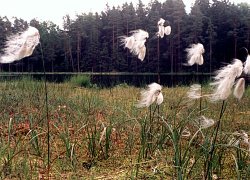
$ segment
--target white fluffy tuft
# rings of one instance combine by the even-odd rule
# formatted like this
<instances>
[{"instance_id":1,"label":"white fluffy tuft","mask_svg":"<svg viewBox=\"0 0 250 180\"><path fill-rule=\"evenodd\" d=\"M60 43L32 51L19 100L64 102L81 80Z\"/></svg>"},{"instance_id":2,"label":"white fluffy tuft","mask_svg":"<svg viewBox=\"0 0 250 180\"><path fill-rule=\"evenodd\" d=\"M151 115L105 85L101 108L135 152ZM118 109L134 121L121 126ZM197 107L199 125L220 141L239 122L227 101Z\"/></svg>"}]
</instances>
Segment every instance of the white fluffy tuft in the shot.
<instances>
[{"instance_id":1,"label":"white fluffy tuft","mask_svg":"<svg viewBox=\"0 0 250 180\"><path fill-rule=\"evenodd\" d=\"M166 26L164 30L165 35L170 35L171 33L171 26Z\"/></svg>"},{"instance_id":2,"label":"white fluffy tuft","mask_svg":"<svg viewBox=\"0 0 250 180\"><path fill-rule=\"evenodd\" d=\"M39 32L36 28L32 27L29 27L26 31L22 32L20 32L9 37L7 37L7 41L6 42L5 47L3 50L3 54L0 55L0 63L11 63L15 61L19 60L25 57L31 56L36 46L38 45L40 37Z\"/></svg>"},{"instance_id":3,"label":"white fluffy tuft","mask_svg":"<svg viewBox=\"0 0 250 180\"><path fill-rule=\"evenodd\" d=\"M146 48L147 47L143 46L142 47L138 49L138 60L139 58L142 62L144 60L146 53Z\"/></svg>"},{"instance_id":4,"label":"white fluffy tuft","mask_svg":"<svg viewBox=\"0 0 250 180\"><path fill-rule=\"evenodd\" d=\"M191 85L191 86L188 92L187 93L188 98L193 99L198 99L202 97L201 92L201 85L199 84L195 84Z\"/></svg>"},{"instance_id":5,"label":"white fluffy tuft","mask_svg":"<svg viewBox=\"0 0 250 180\"><path fill-rule=\"evenodd\" d=\"M156 104L158 105L162 104L163 100L164 100L163 95L162 93L159 93L158 97L157 95Z\"/></svg>"},{"instance_id":6,"label":"white fluffy tuft","mask_svg":"<svg viewBox=\"0 0 250 180\"><path fill-rule=\"evenodd\" d=\"M157 24L159 25L157 26L164 26L165 20L162 18L160 18L160 19Z\"/></svg>"},{"instance_id":7,"label":"white fluffy tuft","mask_svg":"<svg viewBox=\"0 0 250 180\"><path fill-rule=\"evenodd\" d=\"M128 37L124 36L122 36L121 39L121 41L125 48L131 49L133 46L135 42L135 40L133 36Z\"/></svg>"},{"instance_id":8,"label":"white fluffy tuft","mask_svg":"<svg viewBox=\"0 0 250 180\"><path fill-rule=\"evenodd\" d=\"M245 79L243 78L241 78L236 82L233 94L239 101L241 99L245 91Z\"/></svg>"},{"instance_id":9,"label":"white fluffy tuft","mask_svg":"<svg viewBox=\"0 0 250 180\"><path fill-rule=\"evenodd\" d=\"M244 72L245 74L249 74L250 72L250 55L248 55L246 60L244 64Z\"/></svg>"},{"instance_id":10,"label":"white fluffy tuft","mask_svg":"<svg viewBox=\"0 0 250 180\"><path fill-rule=\"evenodd\" d=\"M163 101L163 96L161 90L162 92L162 86L156 83L151 83L153 84L148 85L147 89L141 91L141 96L139 102L135 106L139 108L148 107L156 101L156 102L159 106Z\"/></svg>"},{"instance_id":11,"label":"white fluffy tuft","mask_svg":"<svg viewBox=\"0 0 250 180\"><path fill-rule=\"evenodd\" d=\"M158 30L157 35L161 37L162 39L164 37L165 29L165 27L163 26L158 26Z\"/></svg>"},{"instance_id":12,"label":"white fluffy tuft","mask_svg":"<svg viewBox=\"0 0 250 180\"><path fill-rule=\"evenodd\" d=\"M204 62L203 55L201 55L205 52L204 47L202 44L198 43L196 44L192 44L190 48L186 48L188 62L188 66L189 65L191 66L195 64L202 65Z\"/></svg>"},{"instance_id":13,"label":"white fluffy tuft","mask_svg":"<svg viewBox=\"0 0 250 180\"><path fill-rule=\"evenodd\" d=\"M158 37L159 37L163 38L165 33L165 35L170 35L171 31L171 26L168 26L164 27L165 20L161 18L160 19L157 24L158 24L158 32L156 33Z\"/></svg>"},{"instance_id":14,"label":"white fluffy tuft","mask_svg":"<svg viewBox=\"0 0 250 180\"><path fill-rule=\"evenodd\" d=\"M148 32L147 32L143 30L139 29L137 30L131 31L131 36L121 36L121 42L124 47L129 49L131 53L137 56L142 61L144 60L146 52L146 45L145 47L146 38L150 37L149 36Z\"/></svg>"},{"instance_id":15,"label":"white fluffy tuft","mask_svg":"<svg viewBox=\"0 0 250 180\"><path fill-rule=\"evenodd\" d=\"M200 128L203 129L209 128L210 127L214 125L215 121L212 119L207 118L204 116L202 116L197 119L197 123L198 123Z\"/></svg>"},{"instance_id":16,"label":"white fluffy tuft","mask_svg":"<svg viewBox=\"0 0 250 180\"><path fill-rule=\"evenodd\" d=\"M243 69L243 65L241 61L237 59L234 59L233 63L226 66L216 72L217 75L214 78L215 81L210 84L213 86L214 86L214 92L211 97L211 99L212 101L223 100L227 99L230 94L231 94L231 90L234 84L236 78L240 76L242 73Z\"/></svg>"}]
</instances>

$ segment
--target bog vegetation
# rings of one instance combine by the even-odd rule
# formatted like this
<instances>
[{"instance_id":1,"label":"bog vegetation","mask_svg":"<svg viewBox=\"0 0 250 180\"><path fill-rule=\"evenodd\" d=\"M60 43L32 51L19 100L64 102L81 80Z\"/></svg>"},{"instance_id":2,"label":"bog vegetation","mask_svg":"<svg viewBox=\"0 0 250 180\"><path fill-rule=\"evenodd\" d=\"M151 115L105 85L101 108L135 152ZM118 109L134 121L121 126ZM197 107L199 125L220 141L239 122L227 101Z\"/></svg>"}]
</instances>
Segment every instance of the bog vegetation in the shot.
<instances>
[{"instance_id":1,"label":"bog vegetation","mask_svg":"<svg viewBox=\"0 0 250 180\"><path fill-rule=\"evenodd\" d=\"M205 98L193 100L189 98L189 87L162 87L162 93L165 99L159 106L153 103L148 107L140 108L136 107L139 99L141 88L121 84L110 88L99 88L88 84L87 77L82 78L83 83L78 84L79 76L60 84L48 83L48 94L50 137L50 177L54 179L71 179L75 178L94 179L170 179L174 177L178 179L202 179L206 178L246 179L250 177L248 132L250 127L249 118L250 93L248 88L240 101L230 96L225 102L222 110L222 102L211 102ZM1 91L0 106L1 110L0 127L1 131L0 162L0 175L2 179L30 179L47 178L47 136L46 109L44 95L44 83L27 77L16 80L1 81L0 85ZM210 93L210 87L203 83L202 88L203 94ZM216 123L221 120L216 140L214 140ZM210 155L213 148L213 156Z\"/></svg>"}]
</instances>

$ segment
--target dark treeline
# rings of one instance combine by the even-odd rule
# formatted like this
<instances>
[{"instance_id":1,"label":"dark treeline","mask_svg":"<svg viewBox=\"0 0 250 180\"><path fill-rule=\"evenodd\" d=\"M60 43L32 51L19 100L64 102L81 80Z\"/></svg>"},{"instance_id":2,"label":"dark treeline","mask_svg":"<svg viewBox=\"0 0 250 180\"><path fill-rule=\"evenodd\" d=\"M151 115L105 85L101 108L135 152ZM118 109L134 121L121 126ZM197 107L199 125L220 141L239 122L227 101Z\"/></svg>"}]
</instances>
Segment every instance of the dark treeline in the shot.
<instances>
[{"instance_id":1,"label":"dark treeline","mask_svg":"<svg viewBox=\"0 0 250 180\"><path fill-rule=\"evenodd\" d=\"M156 0L146 5L140 0L138 0L136 7L131 3L126 3L117 7L106 6L106 10L99 14L97 13L80 14L74 19L67 15L63 17L64 23L62 28L51 22L40 22L35 19L28 22L16 17L15 21L11 23L7 17L0 17L0 52L3 47L7 36L24 29L29 25L36 27L40 31L41 40L40 38L41 45L37 46L32 56L23 59L11 64L4 64L0 65L1 71L28 72L36 72L43 71L42 67L42 51L44 56L47 72L84 72L88 71L99 72L157 72L159 67L159 72L183 72L196 71L196 67L187 67L182 64L186 62L186 54L185 50L190 44L199 42L203 44L205 48L205 52L204 57L205 61L204 65L199 67L199 72L211 72L238 56L238 52L241 47L245 47L250 48L250 8L249 4L243 3L235 5L226 0L215 0L211 3L207 0L196 0L196 1L189 14L186 13L184 4L182 0L166 0L163 4ZM146 43L147 51L144 61L142 62L121 45L119 37L123 35L129 35L130 30L141 29L146 30L149 34L149 38ZM158 41L160 42L159 51L157 51L158 37L155 35L158 30L157 23L160 18L166 19L166 25L172 26L172 31L170 36L166 36Z\"/></svg>"}]
</instances>

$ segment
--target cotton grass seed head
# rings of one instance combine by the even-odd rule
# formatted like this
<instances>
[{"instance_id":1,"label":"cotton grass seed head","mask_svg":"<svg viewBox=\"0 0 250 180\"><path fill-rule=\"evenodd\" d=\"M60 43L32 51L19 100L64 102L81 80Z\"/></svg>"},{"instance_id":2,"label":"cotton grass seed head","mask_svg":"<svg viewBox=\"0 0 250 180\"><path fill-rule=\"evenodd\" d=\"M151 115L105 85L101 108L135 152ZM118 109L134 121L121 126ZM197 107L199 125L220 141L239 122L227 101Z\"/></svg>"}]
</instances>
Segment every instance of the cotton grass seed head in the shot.
<instances>
[{"instance_id":1,"label":"cotton grass seed head","mask_svg":"<svg viewBox=\"0 0 250 180\"><path fill-rule=\"evenodd\" d=\"M195 84L191 85L191 86L188 92L187 93L188 98L193 99L197 99L201 98L201 85L199 84Z\"/></svg>"},{"instance_id":2,"label":"cotton grass seed head","mask_svg":"<svg viewBox=\"0 0 250 180\"><path fill-rule=\"evenodd\" d=\"M141 29L137 29L139 30L134 30L129 33L132 33L132 37L133 35L136 41L140 41L144 40L149 37L149 36L148 32L145 31Z\"/></svg>"},{"instance_id":3,"label":"cotton grass seed head","mask_svg":"<svg viewBox=\"0 0 250 180\"><path fill-rule=\"evenodd\" d=\"M171 26L166 26L164 30L165 35L170 35L171 33Z\"/></svg>"},{"instance_id":4,"label":"cotton grass seed head","mask_svg":"<svg viewBox=\"0 0 250 180\"><path fill-rule=\"evenodd\" d=\"M160 19L157 24L158 24L158 29L157 36L163 38L164 36L165 29L164 26L165 20L161 18Z\"/></svg>"},{"instance_id":5,"label":"cotton grass seed head","mask_svg":"<svg viewBox=\"0 0 250 180\"><path fill-rule=\"evenodd\" d=\"M156 34L157 36L163 38L165 33L165 35L170 35L171 31L171 26L165 26L167 27L164 26L165 20L161 18L160 19L157 23L158 27L158 32Z\"/></svg>"},{"instance_id":6,"label":"cotton grass seed head","mask_svg":"<svg viewBox=\"0 0 250 180\"><path fill-rule=\"evenodd\" d=\"M190 67L191 66L195 64L202 65L204 63L203 54L205 51L204 46L200 43L196 43L198 44L192 44L190 48L186 48L187 56L187 63Z\"/></svg>"},{"instance_id":7,"label":"cotton grass seed head","mask_svg":"<svg viewBox=\"0 0 250 180\"><path fill-rule=\"evenodd\" d=\"M143 30L139 29L137 30L131 31L131 36L121 36L120 39L121 42L124 47L129 49L131 53L139 57L137 58L140 59L142 61L144 60L146 52L146 45L145 47L146 38L150 37L149 36L148 32L147 32Z\"/></svg>"},{"instance_id":8,"label":"cotton grass seed head","mask_svg":"<svg viewBox=\"0 0 250 180\"><path fill-rule=\"evenodd\" d=\"M163 96L164 95L160 92L158 96L157 95L156 104L158 105L162 104L163 100L164 100Z\"/></svg>"},{"instance_id":9,"label":"cotton grass seed head","mask_svg":"<svg viewBox=\"0 0 250 180\"><path fill-rule=\"evenodd\" d=\"M163 38L164 36L165 31L165 27L163 26L158 26L158 29L157 36Z\"/></svg>"},{"instance_id":10,"label":"cotton grass seed head","mask_svg":"<svg viewBox=\"0 0 250 180\"><path fill-rule=\"evenodd\" d=\"M135 42L135 38L132 36L128 37L124 37L122 40L122 42L125 48L132 49L133 46Z\"/></svg>"},{"instance_id":11,"label":"cotton grass seed head","mask_svg":"<svg viewBox=\"0 0 250 180\"><path fill-rule=\"evenodd\" d=\"M165 20L162 18L160 18L160 19L157 24L159 25L157 26L164 26Z\"/></svg>"},{"instance_id":12,"label":"cotton grass seed head","mask_svg":"<svg viewBox=\"0 0 250 180\"><path fill-rule=\"evenodd\" d=\"M250 151L250 144L248 135L244 130L241 130L237 131L233 133L232 132L231 138L228 144L228 145L235 146L239 146L240 143L242 143L247 146L248 146L248 150Z\"/></svg>"},{"instance_id":13,"label":"cotton grass seed head","mask_svg":"<svg viewBox=\"0 0 250 180\"><path fill-rule=\"evenodd\" d=\"M147 89L141 91L141 94L139 102L135 106L139 108L148 107L155 102L158 104L156 105L160 105L163 101L162 86L156 83L151 83L153 84L148 85Z\"/></svg>"},{"instance_id":14,"label":"cotton grass seed head","mask_svg":"<svg viewBox=\"0 0 250 180\"><path fill-rule=\"evenodd\" d=\"M250 55L248 55L246 60L244 64L244 72L245 74L249 74L250 72Z\"/></svg>"},{"instance_id":15,"label":"cotton grass seed head","mask_svg":"<svg viewBox=\"0 0 250 180\"><path fill-rule=\"evenodd\" d=\"M202 117L199 117L196 121L201 129L205 129L210 127L214 125L215 121L212 119L210 119L204 116L200 116Z\"/></svg>"},{"instance_id":16,"label":"cotton grass seed head","mask_svg":"<svg viewBox=\"0 0 250 180\"><path fill-rule=\"evenodd\" d=\"M245 91L245 79L243 78L241 78L236 82L233 94L239 101L241 99Z\"/></svg>"},{"instance_id":17,"label":"cotton grass seed head","mask_svg":"<svg viewBox=\"0 0 250 180\"><path fill-rule=\"evenodd\" d=\"M15 61L20 60L23 58L30 56L33 52L36 46L38 45L40 37L39 32L35 27L31 27L31 25L28 29L22 32L20 32L9 37L7 37L7 41L5 43L5 47L3 50L3 54L0 54L0 63L11 63Z\"/></svg>"},{"instance_id":18,"label":"cotton grass seed head","mask_svg":"<svg viewBox=\"0 0 250 180\"><path fill-rule=\"evenodd\" d=\"M231 94L231 90L235 82L236 78L240 76L242 74L243 68L243 64L240 60L236 59L234 59L233 63L226 66L216 72L216 76L214 78L214 82L210 83L210 85L212 85L214 89L214 91L211 97L212 102L213 101L222 100L226 100L229 96Z\"/></svg>"}]
</instances>

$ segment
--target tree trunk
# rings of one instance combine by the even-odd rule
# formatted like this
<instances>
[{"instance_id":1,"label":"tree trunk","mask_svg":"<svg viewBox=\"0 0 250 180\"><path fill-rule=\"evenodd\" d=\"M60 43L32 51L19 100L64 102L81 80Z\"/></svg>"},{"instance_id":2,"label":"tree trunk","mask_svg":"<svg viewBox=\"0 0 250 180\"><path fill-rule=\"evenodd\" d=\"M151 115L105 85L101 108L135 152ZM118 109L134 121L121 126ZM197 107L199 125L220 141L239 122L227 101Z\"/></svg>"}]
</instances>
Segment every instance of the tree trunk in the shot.
<instances>
[{"instance_id":1,"label":"tree trunk","mask_svg":"<svg viewBox=\"0 0 250 180\"><path fill-rule=\"evenodd\" d=\"M81 41L80 43L81 40L79 30L77 33L77 69L79 73L80 71L80 59L81 53L80 55L81 52L80 51Z\"/></svg>"},{"instance_id":2,"label":"tree trunk","mask_svg":"<svg viewBox=\"0 0 250 180\"><path fill-rule=\"evenodd\" d=\"M157 44L157 68L158 80L158 84L160 84L160 37L158 37Z\"/></svg>"}]
</instances>

